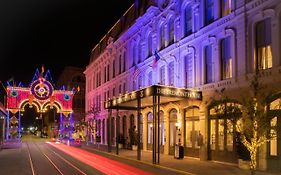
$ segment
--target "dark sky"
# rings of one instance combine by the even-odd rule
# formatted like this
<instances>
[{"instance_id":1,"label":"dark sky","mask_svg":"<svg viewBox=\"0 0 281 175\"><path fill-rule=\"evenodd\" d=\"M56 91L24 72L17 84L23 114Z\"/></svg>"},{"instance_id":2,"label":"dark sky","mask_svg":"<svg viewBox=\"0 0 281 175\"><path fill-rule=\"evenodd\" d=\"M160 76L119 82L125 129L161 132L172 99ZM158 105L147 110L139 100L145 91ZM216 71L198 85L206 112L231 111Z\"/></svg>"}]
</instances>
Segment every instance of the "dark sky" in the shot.
<instances>
[{"instance_id":1,"label":"dark sky","mask_svg":"<svg viewBox=\"0 0 281 175\"><path fill-rule=\"evenodd\" d=\"M107 32L111 27L132 4L135 0L116 0L108 1L104 0L100 1L96 0L0 0L0 80L5 83L9 78L13 77L17 82L21 81L26 85L30 82L36 69L41 67L43 63L46 69L50 69L55 81L57 76L65 65L71 65L85 68L89 61L90 55L90 51Z\"/></svg>"}]
</instances>

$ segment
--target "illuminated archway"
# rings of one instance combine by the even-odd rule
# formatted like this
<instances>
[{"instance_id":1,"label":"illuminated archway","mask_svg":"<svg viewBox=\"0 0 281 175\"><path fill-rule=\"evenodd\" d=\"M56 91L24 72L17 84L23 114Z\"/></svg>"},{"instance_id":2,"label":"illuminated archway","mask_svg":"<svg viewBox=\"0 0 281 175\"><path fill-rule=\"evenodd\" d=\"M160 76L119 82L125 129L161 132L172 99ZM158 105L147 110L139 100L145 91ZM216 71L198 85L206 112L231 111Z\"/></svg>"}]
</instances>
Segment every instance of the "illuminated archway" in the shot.
<instances>
[{"instance_id":1,"label":"illuminated archway","mask_svg":"<svg viewBox=\"0 0 281 175\"><path fill-rule=\"evenodd\" d=\"M51 80L49 69L44 76L43 68L41 73L37 70L31 83L29 87L10 86L9 83L6 89L7 93L7 106L8 114L7 118L6 139L7 140L11 139L10 127L12 123L15 125L18 124L17 129L18 134L16 139L20 139L21 117L21 112L24 112L26 106L28 105L30 108L35 107L37 113L45 113L49 107L51 109L55 108L55 111L60 114L60 124L59 128L60 132L60 138L62 139L66 138L71 139L72 132L71 127L73 127L72 114L72 102L75 91L71 91L63 89L59 90L55 89ZM69 122L64 122L64 120Z\"/></svg>"}]
</instances>

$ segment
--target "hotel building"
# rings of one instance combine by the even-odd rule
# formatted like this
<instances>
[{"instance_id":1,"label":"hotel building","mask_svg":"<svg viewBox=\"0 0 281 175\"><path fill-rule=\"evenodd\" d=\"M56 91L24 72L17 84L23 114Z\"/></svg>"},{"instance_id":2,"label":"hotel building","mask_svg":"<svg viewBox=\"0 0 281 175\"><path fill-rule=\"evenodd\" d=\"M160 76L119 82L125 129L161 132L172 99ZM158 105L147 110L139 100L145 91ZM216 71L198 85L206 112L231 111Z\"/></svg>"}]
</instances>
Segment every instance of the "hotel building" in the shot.
<instances>
[{"instance_id":1,"label":"hotel building","mask_svg":"<svg viewBox=\"0 0 281 175\"><path fill-rule=\"evenodd\" d=\"M210 104L212 97L218 96L216 92L225 89L226 94L232 99L241 100L242 96L249 93L249 83L254 73L259 70L261 74L260 78L270 91L274 89L276 93L272 101L268 101L269 106L280 101L281 93L281 0L137 0L112 27L92 50L89 64L84 72L86 76L86 112L94 109L94 112L86 117L87 121L94 126L95 130L89 137L91 141L95 142L95 137L99 136L101 145L115 144L116 135L122 136L130 143L129 129L137 126L137 119L140 121L139 129L141 137L141 149L146 150L151 150L153 141L153 105L152 100L141 100L141 114L138 118L137 110L111 110L105 109L105 102L111 99L116 99L121 96L142 90L154 85L165 88L176 88L189 90L189 92L202 92L202 99L161 97L159 127L160 153L174 155L175 144L181 144L184 148L185 156L197 157L201 160L213 160L234 163L238 163L235 140L232 132L233 128L226 124L228 119L219 117L214 110L214 105ZM278 138L269 142L260 148L258 158L258 168L264 170L280 170L281 156L281 139ZM160 59L154 64L155 52L159 55ZM276 117L277 124L281 122L280 118ZM199 138L203 137L202 144Z\"/></svg>"}]
</instances>

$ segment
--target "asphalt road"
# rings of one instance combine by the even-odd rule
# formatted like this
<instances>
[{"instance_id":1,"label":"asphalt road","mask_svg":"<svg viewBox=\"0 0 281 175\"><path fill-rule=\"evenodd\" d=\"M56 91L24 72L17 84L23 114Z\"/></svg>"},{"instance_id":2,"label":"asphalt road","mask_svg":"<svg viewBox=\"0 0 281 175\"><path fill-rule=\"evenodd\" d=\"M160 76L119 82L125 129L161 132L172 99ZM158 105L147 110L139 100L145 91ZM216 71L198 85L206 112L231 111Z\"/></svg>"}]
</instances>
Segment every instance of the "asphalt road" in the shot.
<instances>
[{"instance_id":1,"label":"asphalt road","mask_svg":"<svg viewBox=\"0 0 281 175\"><path fill-rule=\"evenodd\" d=\"M174 174L174 173L155 167L141 164L137 162L130 162L130 161L112 157L107 155L98 154L96 151L68 146L64 144L57 144L54 142L47 142L48 140L44 139L40 139L34 136L29 135L22 138L22 144L20 148L4 149L0 151L0 175L99 175L103 174L118 175L135 175L139 174L143 175L158 174Z\"/></svg>"}]
</instances>

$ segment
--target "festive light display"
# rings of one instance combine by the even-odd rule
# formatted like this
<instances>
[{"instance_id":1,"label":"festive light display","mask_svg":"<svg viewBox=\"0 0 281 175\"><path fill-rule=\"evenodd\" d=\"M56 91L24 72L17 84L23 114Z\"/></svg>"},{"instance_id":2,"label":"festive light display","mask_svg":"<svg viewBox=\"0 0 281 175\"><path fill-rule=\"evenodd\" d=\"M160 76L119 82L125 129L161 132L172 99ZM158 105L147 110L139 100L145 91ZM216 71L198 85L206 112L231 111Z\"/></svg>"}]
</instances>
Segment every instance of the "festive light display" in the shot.
<instances>
[{"instance_id":1,"label":"festive light display","mask_svg":"<svg viewBox=\"0 0 281 175\"><path fill-rule=\"evenodd\" d=\"M36 112L45 113L48 108L55 108L57 113L63 114L65 118L71 118L73 110L72 109L72 102L75 91L59 90L55 90L51 79L49 69L46 73L44 78L43 74L43 70L40 74L38 70L36 70L35 74L31 83L30 82L30 87L26 87L12 86L11 87L9 83L6 89L7 93L7 110L14 115L11 119L8 117L7 122L14 122L11 124L15 125L14 120L15 113L19 113L18 121L18 128L20 128L20 112L24 112L27 105L31 108L35 106ZM11 128L9 128L6 135L6 139L8 139L10 134ZM60 124L60 129L63 133L64 128L64 124ZM72 126L72 119L68 119L68 125ZM65 123L63 119L61 123ZM68 133L64 135L72 135ZM12 125L6 124L10 126ZM10 120L13 119L13 121Z\"/></svg>"}]
</instances>

